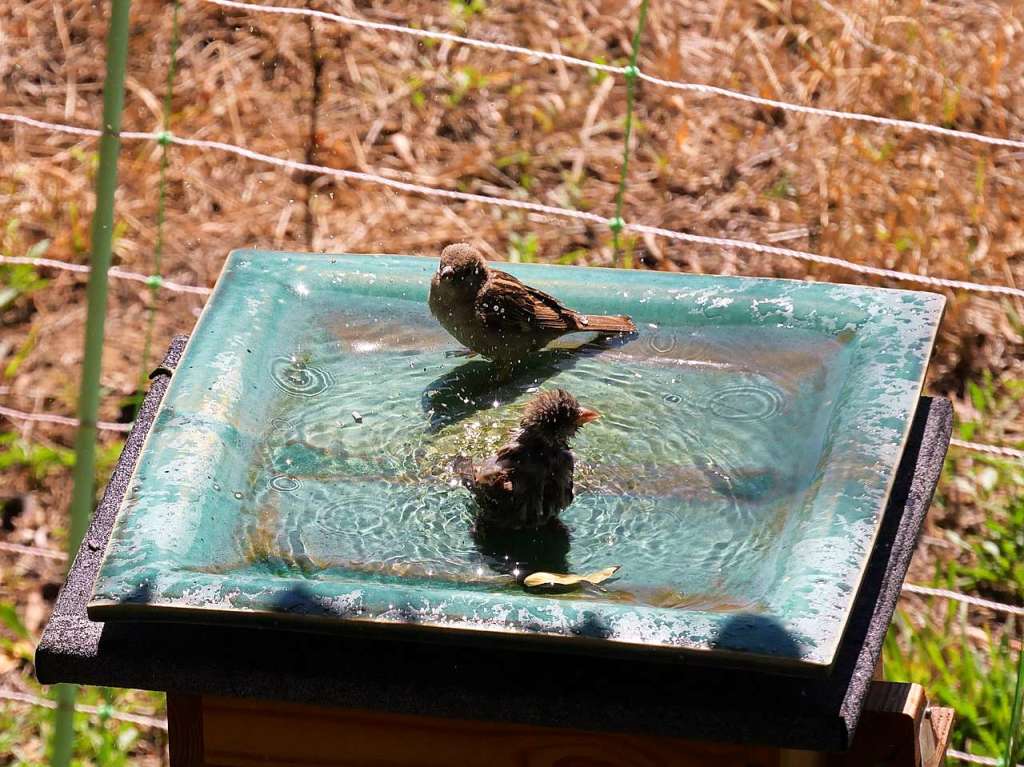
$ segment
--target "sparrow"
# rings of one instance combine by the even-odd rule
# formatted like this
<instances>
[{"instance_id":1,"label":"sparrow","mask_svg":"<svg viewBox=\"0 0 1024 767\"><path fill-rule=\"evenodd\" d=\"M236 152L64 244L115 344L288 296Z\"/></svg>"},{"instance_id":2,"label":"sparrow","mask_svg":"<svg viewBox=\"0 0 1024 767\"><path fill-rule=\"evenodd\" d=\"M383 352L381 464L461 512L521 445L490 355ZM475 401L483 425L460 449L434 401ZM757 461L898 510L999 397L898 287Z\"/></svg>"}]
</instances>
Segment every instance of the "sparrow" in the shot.
<instances>
[{"instance_id":1,"label":"sparrow","mask_svg":"<svg viewBox=\"0 0 1024 767\"><path fill-rule=\"evenodd\" d=\"M454 469L462 483L472 494L479 508L475 525L518 529L540 528L554 522L558 516L574 500L573 485L574 459L568 442L582 426L598 418L597 411L581 406L571 394L560 388L539 393L527 406L520 423L520 430L496 454L476 465L467 457L456 458Z\"/></svg>"},{"instance_id":2,"label":"sparrow","mask_svg":"<svg viewBox=\"0 0 1024 767\"><path fill-rule=\"evenodd\" d=\"M505 366L515 365L560 336L575 332L588 331L608 335L636 332L636 326L628 316L585 315L568 308L548 294L525 284L512 275L488 266L479 252L469 244L452 244L442 251L439 267L432 279L429 296L429 307L433 315L447 331L470 350Z\"/></svg>"}]
</instances>

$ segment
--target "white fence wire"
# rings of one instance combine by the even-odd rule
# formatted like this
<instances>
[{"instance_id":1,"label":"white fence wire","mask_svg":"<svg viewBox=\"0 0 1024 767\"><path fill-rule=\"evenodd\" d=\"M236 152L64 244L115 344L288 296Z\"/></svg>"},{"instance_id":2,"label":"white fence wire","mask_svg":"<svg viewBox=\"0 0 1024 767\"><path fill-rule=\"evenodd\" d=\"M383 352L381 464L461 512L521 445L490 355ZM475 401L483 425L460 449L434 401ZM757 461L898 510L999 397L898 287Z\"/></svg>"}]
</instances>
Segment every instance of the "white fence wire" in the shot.
<instances>
[{"instance_id":1,"label":"white fence wire","mask_svg":"<svg viewBox=\"0 0 1024 767\"><path fill-rule=\"evenodd\" d=\"M312 17L353 27L377 31L390 32L470 46L490 50L502 51L540 60L556 61L570 66L622 75L633 74L639 79L666 88L717 96L771 108L828 118L869 123L904 131L920 131L952 138L1024 150L1024 140L997 137L925 123L854 112L815 107L756 96L733 90L701 83L674 81L650 75L638 69L634 71L627 66L615 66L552 52L456 35L444 32L412 28L395 24L376 22L303 7L289 7L241 2L237 0L201 0L209 4L251 12Z\"/></svg>"},{"instance_id":2,"label":"white fence wire","mask_svg":"<svg viewBox=\"0 0 1024 767\"><path fill-rule=\"evenodd\" d=\"M208 295L212 292L210 288L187 285L163 279L158 275L148 275L124 270L117 267L111 267L108 272L110 277L140 282L149 285L155 285L171 291L204 295ZM90 271L90 266L45 258L8 256L0 255L0 264L23 264L69 271L86 274Z\"/></svg>"},{"instance_id":3,"label":"white fence wire","mask_svg":"<svg viewBox=\"0 0 1024 767\"><path fill-rule=\"evenodd\" d=\"M168 727L166 720L154 717L118 711L84 704L76 703L75 711L94 716L99 716L166 731ZM0 688L0 699L24 704L52 709L57 708L57 701L25 693Z\"/></svg>"},{"instance_id":4,"label":"white fence wire","mask_svg":"<svg viewBox=\"0 0 1024 767\"><path fill-rule=\"evenodd\" d=\"M10 419L31 422L49 423L67 426L78 427L79 419L53 414L20 411L0 405L0 414ZM126 432L131 430L133 424L127 424L104 421L98 421L96 425L98 429L109 431Z\"/></svg>"},{"instance_id":5,"label":"white fence wire","mask_svg":"<svg viewBox=\"0 0 1024 767\"><path fill-rule=\"evenodd\" d=\"M63 552L57 550L35 546L30 546L0 541L0 552L4 552L17 555L36 556L61 561L67 561L67 555Z\"/></svg>"},{"instance_id":6,"label":"white fence wire","mask_svg":"<svg viewBox=\"0 0 1024 767\"><path fill-rule=\"evenodd\" d=\"M972 606L991 610L1002 613L1024 617L1024 607L994 601L946 589L923 586L915 584L906 583L902 587L903 592L924 596L928 596L957 601Z\"/></svg>"},{"instance_id":7,"label":"white fence wire","mask_svg":"<svg viewBox=\"0 0 1024 767\"><path fill-rule=\"evenodd\" d=\"M1003 764L1002 760L996 758L976 755L950 748L946 751L946 757L969 763L997 767ZM1016 767L1024 767L1022 764L1017 764Z\"/></svg>"},{"instance_id":8,"label":"white fence wire","mask_svg":"<svg viewBox=\"0 0 1024 767\"><path fill-rule=\"evenodd\" d=\"M335 177L346 180L374 184L414 194L522 210L543 215L579 220L608 227L618 222L614 219L592 213L531 202L438 188L400 181L374 174L300 162L265 154L243 147L219 141L186 138L164 133L125 131L120 134L124 140L165 140L177 145L224 152L290 170ZM691 234L655 226L626 222L623 229L689 243L791 258L828 265L863 274L929 286L1024 298L1024 289L936 277L865 265L830 256L743 240ZM99 131L38 120L15 114L0 113L0 122L14 122L55 132L94 137L99 136ZM230 0L203 0L207 2L226 2Z\"/></svg>"},{"instance_id":9,"label":"white fence wire","mask_svg":"<svg viewBox=\"0 0 1024 767\"><path fill-rule=\"evenodd\" d=\"M962 440L954 438L949 441L951 445L959 448L982 453L998 457L1007 458L1017 460L1024 460L1024 450L1003 446L997 446Z\"/></svg>"},{"instance_id":10,"label":"white fence wire","mask_svg":"<svg viewBox=\"0 0 1024 767\"><path fill-rule=\"evenodd\" d=\"M179 145L227 152L287 169L337 176L346 179L383 185L401 191L526 210L532 212L610 225L614 220L596 214L523 201L442 189L403 182L371 174L303 163L260 153L243 147L216 141L192 139L151 132L123 132L122 138L142 140L167 140ZM624 228L663 237L731 249L741 249L773 255L781 255L835 266L867 274L939 287L1024 297L1024 290L1002 285L992 285L933 277L863 265L833 257L746 241L689 234L658 227L627 223ZM147 275L111 267L110 277L154 284L172 291L203 295L211 294L210 288L186 285L163 279L157 275ZM56 132L93 138L101 135L98 130L43 121L16 114L0 113L0 120ZM87 273L90 266L43 258L0 256L0 263L23 264ZM953 439L950 444L966 449L1006 458L1024 460L1024 450ZM24 413L0 407L0 413L14 418L77 425L77 421L62 416ZM112 424L102 423L101 428L118 431L130 431L130 424ZM231 2L231 0L203 0L209 2Z\"/></svg>"}]
</instances>

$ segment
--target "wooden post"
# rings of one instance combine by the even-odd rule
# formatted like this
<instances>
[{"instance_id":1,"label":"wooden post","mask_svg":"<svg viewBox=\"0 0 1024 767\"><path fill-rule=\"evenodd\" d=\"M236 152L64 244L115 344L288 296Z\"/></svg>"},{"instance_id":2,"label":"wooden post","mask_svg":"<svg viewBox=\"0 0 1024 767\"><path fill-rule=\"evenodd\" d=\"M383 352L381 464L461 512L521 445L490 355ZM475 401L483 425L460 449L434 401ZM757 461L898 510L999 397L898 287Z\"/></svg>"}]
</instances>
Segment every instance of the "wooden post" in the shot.
<instances>
[{"instance_id":1,"label":"wooden post","mask_svg":"<svg viewBox=\"0 0 1024 767\"><path fill-rule=\"evenodd\" d=\"M168 695L171 767L379 767L445 767L486 763L487 767L551 767L569 764L580 767L883 767L941 767L953 714L947 709L929 709L922 687L916 685L875 682L869 692L853 748L847 753L833 754L642 735L588 731L501 722L484 722L233 698Z\"/></svg>"},{"instance_id":2,"label":"wooden post","mask_svg":"<svg viewBox=\"0 0 1024 767\"><path fill-rule=\"evenodd\" d=\"M203 705L201 696L195 695L182 695L168 692L167 697L168 740L171 767L202 767L205 763L204 758Z\"/></svg>"}]
</instances>

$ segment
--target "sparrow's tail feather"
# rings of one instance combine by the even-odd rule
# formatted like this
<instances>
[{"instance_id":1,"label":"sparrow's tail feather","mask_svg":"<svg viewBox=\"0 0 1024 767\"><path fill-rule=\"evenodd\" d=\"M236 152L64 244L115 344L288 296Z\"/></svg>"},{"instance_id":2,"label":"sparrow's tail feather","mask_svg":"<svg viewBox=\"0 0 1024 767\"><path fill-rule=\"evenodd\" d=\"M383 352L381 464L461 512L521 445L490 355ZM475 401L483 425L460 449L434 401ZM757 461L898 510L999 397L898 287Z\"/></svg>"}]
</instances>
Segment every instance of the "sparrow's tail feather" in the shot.
<instances>
[{"instance_id":1,"label":"sparrow's tail feather","mask_svg":"<svg viewBox=\"0 0 1024 767\"><path fill-rule=\"evenodd\" d=\"M457 456L453 462L452 468L465 487L471 487L475 482L475 468L471 459L465 456Z\"/></svg>"},{"instance_id":2,"label":"sparrow's tail feather","mask_svg":"<svg viewBox=\"0 0 1024 767\"><path fill-rule=\"evenodd\" d=\"M578 330L605 333L636 333L636 326L630 317L626 316L582 315L576 315Z\"/></svg>"}]
</instances>

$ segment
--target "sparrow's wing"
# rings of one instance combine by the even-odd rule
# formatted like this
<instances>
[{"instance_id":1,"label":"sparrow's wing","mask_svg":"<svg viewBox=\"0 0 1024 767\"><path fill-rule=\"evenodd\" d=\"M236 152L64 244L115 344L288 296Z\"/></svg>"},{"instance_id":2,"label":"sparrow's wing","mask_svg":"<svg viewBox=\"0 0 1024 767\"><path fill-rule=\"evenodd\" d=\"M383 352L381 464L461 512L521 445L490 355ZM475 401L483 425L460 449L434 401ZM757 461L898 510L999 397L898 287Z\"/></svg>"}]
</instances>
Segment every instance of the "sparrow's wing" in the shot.
<instances>
[{"instance_id":1,"label":"sparrow's wing","mask_svg":"<svg viewBox=\"0 0 1024 767\"><path fill-rule=\"evenodd\" d=\"M485 325L499 330L524 332L539 331L558 331L565 332L577 329L577 314L546 293L523 283L513 276L502 271L492 270L490 277L477 295L475 306L476 314Z\"/></svg>"},{"instance_id":2,"label":"sparrow's wing","mask_svg":"<svg viewBox=\"0 0 1024 767\"><path fill-rule=\"evenodd\" d=\"M519 446L512 443L499 449L496 455L490 457L474 467L469 485L471 489L493 501L500 501L502 496L511 495L513 491L513 479L515 472L515 462L509 459Z\"/></svg>"},{"instance_id":3,"label":"sparrow's wing","mask_svg":"<svg viewBox=\"0 0 1024 767\"><path fill-rule=\"evenodd\" d=\"M511 494L513 490L512 473L508 468L500 467L496 463L488 462L477 469L474 479L476 487L493 496L503 494Z\"/></svg>"}]
</instances>

